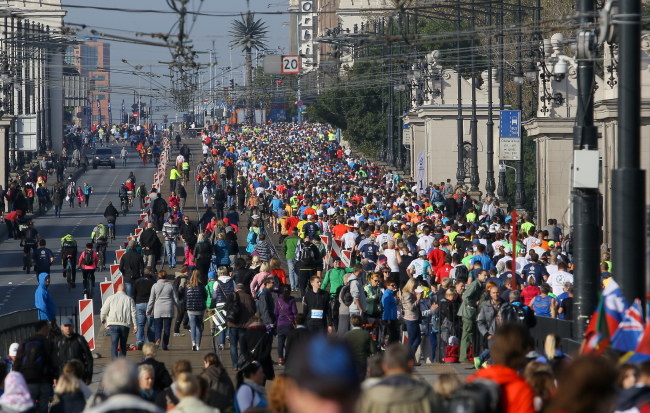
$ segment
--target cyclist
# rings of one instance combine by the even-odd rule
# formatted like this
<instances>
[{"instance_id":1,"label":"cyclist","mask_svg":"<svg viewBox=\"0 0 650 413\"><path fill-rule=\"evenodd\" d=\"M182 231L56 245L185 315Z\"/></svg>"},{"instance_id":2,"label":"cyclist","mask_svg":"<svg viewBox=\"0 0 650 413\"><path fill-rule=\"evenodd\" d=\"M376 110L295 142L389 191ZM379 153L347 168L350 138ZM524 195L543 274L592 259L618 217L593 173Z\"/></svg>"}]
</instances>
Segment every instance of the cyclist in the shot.
<instances>
[{"instance_id":1,"label":"cyclist","mask_svg":"<svg viewBox=\"0 0 650 413\"><path fill-rule=\"evenodd\" d=\"M129 180L134 183L137 182L137 181L133 172L134 171L130 171L129 176L128 175L127 180Z\"/></svg>"},{"instance_id":2,"label":"cyclist","mask_svg":"<svg viewBox=\"0 0 650 413\"><path fill-rule=\"evenodd\" d=\"M114 231L114 235L116 231L116 219L119 214L117 210L109 200L109 203L105 210L104 215L108 223L114 225Z\"/></svg>"},{"instance_id":3,"label":"cyclist","mask_svg":"<svg viewBox=\"0 0 650 413\"><path fill-rule=\"evenodd\" d=\"M77 242L71 234L68 234L61 238L61 250L60 254L62 258L62 263L64 270L63 274L65 275L66 268L68 264L68 261L71 261L72 273L72 279L70 285L73 288L75 288L76 271L77 253L78 254Z\"/></svg>"},{"instance_id":4,"label":"cyclist","mask_svg":"<svg viewBox=\"0 0 650 413\"><path fill-rule=\"evenodd\" d=\"M126 183L122 183L118 193L119 199L120 197L121 207L122 211L126 211L128 204L128 189L125 184Z\"/></svg>"},{"instance_id":5,"label":"cyclist","mask_svg":"<svg viewBox=\"0 0 650 413\"><path fill-rule=\"evenodd\" d=\"M139 200L140 202L140 209L144 211L144 207L145 199L147 196L147 189L144 183L141 183L136 190L135 195Z\"/></svg>"},{"instance_id":6,"label":"cyclist","mask_svg":"<svg viewBox=\"0 0 650 413\"><path fill-rule=\"evenodd\" d=\"M54 261L54 255L50 249L46 247L46 239L40 239L38 243L38 248L33 251L33 260L36 274L47 273L49 276L50 272L51 266Z\"/></svg>"},{"instance_id":7,"label":"cyclist","mask_svg":"<svg viewBox=\"0 0 650 413\"><path fill-rule=\"evenodd\" d=\"M102 264L100 269L101 271L105 270L106 256L106 251L108 239L108 228L104 223L100 222L94 228L91 233L91 239L96 247L96 251L98 252L101 264Z\"/></svg>"},{"instance_id":8,"label":"cyclist","mask_svg":"<svg viewBox=\"0 0 650 413\"><path fill-rule=\"evenodd\" d=\"M39 237L38 231L33 227L33 221L27 221L25 225L24 229L21 230L21 242L20 244L23 248L23 269L29 274L31 263L31 255L34 249L35 250L38 243Z\"/></svg>"},{"instance_id":9,"label":"cyclist","mask_svg":"<svg viewBox=\"0 0 650 413\"><path fill-rule=\"evenodd\" d=\"M128 196L129 207L132 207L134 188L135 190L135 182L134 182L129 179L125 182L125 185L127 189L127 198Z\"/></svg>"},{"instance_id":10,"label":"cyclist","mask_svg":"<svg viewBox=\"0 0 650 413\"><path fill-rule=\"evenodd\" d=\"M79 257L77 266L82 270L84 289L84 295L91 299L94 290L95 280L95 271L97 267L99 258L98 253L93 250L93 243L87 243L86 247Z\"/></svg>"}]
</instances>

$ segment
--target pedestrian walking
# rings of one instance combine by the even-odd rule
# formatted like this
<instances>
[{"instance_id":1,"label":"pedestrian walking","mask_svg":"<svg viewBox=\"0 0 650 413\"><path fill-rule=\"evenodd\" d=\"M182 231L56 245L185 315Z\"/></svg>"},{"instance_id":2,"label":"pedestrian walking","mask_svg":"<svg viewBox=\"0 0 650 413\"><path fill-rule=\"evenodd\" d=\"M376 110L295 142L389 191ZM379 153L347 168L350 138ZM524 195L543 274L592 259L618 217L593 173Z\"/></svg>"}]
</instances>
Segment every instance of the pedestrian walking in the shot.
<instances>
[{"instance_id":1,"label":"pedestrian walking","mask_svg":"<svg viewBox=\"0 0 650 413\"><path fill-rule=\"evenodd\" d=\"M100 317L101 323L109 330L111 338L111 357L114 361L118 356L125 357L127 349L127 340L129 332L129 327L131 327L135 335L138 331L137 326L137 321L134 300L126 294L124 285L120 284L114 294L107 298L101 308Z\"/></svg>"}]
</instances>

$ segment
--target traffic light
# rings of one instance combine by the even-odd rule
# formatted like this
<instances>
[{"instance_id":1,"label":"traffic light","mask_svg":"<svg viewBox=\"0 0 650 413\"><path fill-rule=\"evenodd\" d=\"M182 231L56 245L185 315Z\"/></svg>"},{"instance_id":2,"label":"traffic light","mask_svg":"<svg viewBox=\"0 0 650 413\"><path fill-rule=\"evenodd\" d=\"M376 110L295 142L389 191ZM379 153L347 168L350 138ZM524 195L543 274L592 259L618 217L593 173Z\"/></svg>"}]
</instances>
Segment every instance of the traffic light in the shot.
<instances>
[{"instance_id":1,"label":"traffic light","mask_svg":"<svg viewBox=\"0 0 650 413\"><path fill-rule=\"evenodd\" d=\"M230 88L233 89L234 89L235 86L234 79L230 79Z\"/></svg>"}]
</instances>

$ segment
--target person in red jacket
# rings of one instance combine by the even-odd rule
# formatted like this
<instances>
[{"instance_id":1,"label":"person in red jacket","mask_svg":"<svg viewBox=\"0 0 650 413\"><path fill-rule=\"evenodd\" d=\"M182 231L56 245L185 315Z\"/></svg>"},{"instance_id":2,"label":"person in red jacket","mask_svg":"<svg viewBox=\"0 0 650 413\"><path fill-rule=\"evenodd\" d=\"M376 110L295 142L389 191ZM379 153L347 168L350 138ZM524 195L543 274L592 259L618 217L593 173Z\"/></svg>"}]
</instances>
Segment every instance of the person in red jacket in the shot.
<instances>
[{"instance_id":1,"label":"person in red jacket","mask_svg":"<svg viewBox=\"0 0 650 413\"><path fill-rule=\"evenodd\" d=\"M77 267L82 270L84 290L84 295L91 299L94 290L95 280L95 271L97 268L99 260L99 255L93 248L93 243L87 243L84 251L79 256Z\"/></svg>"},{"instance_id":2,"label":"person in red jacket","mask_svg":"<svg viewBox=\"0 0 650 413\"><path fill-rule=\"evenodd\" d=\"M526 327L520 324L504 324L497 329L494 335L490 351L493 364L488 367L481 369L475 374L469 377L466 381L471 382L478 379L488 379L497 383L501 389L501 402L500 411L504 413L534 413L534 392L530 386L518 372L524 366L526 361L525 357L531 346L532 340Z\"/></svg>"}]
</instances>

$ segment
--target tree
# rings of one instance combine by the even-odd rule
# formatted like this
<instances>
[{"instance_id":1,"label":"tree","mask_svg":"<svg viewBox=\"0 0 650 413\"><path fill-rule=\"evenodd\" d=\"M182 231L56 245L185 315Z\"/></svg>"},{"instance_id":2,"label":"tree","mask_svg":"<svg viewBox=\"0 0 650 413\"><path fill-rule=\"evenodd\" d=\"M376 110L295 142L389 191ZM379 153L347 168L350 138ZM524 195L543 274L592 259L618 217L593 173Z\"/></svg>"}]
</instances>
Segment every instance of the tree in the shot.
<instances>
[{"instance_id":1,"label":"tree","mask_svg":"<svg viewBox=\"0 0 650 413\"><path fill-rule=\"evenodd\" d=\"M256 20L253 12L249 11L241 15L241 19L232 22L230 33L232 37L230 44L231 47L239 48L244 52L245 58L246 90L246 106L247 112L246 119L247 123L253 123L254 117L253 109L252 84L253 75L252 58L252 53L253 49L258 50L266 48L266 39L268 31L268 26L260 19Z\"/></svg>"}]
</instances>

